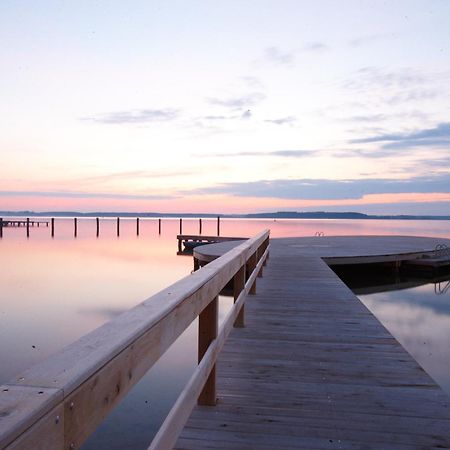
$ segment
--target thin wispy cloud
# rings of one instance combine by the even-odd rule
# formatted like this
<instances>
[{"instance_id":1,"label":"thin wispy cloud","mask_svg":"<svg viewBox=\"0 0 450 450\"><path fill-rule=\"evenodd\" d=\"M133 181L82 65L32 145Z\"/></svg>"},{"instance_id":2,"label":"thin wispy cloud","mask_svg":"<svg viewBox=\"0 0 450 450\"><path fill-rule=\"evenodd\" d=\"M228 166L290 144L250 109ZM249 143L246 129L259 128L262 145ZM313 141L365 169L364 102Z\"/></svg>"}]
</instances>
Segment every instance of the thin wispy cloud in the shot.
<instances>
[{"instance_id":1,"label":"thin wispy cloud","mask_svg":"<svg viewBox=\"0 0 450 450\"><path fill-rule=\"evenodd\" d=\"M194 171L174 171L161 169L157 171L152 171L142 170L130 171L107 173L101 175L85 176L72 181L87 183L96 183L126 180L146 179L165 178L169 178L187 176L194 174Z\"/></svg>"},{"instance_id":2,"label":"thin wispy cloud","mask_svg":"<svg viewBox=\"0 0 450 450\"><path fill-rule=\"evenodd\" d=\"M288 66L292 65L294 61L294 54L290 52L283 51L279 48L275 46L265 48L264 53L264 60L271 63Z\"/></svg>"},{"instance_id":3,"label":"thin wispy cloud","mask_svg":"<svg viewBox=\"0 0 450 450\"><path fill-rule=\"evenodd\" d=\"M308 157L319 156L320 151L312 150L277 150L279 151L263 152L253 152L247 151L228 153L214 153L207 155L210 157L228 158L231 157L273 157L296 158L303 158Z\"/></svg>"},{"instance_id":4,"label":"thin wispy cloud","mask_svg":"<svg viewBox=\"0 0 450 450\"><path fill-rule=\"evenodd\" d=\"M177 196L161 195L139 194L104 193L81 192L73 191L12 191L2 190L0 192L0 196L5 197L36 197L59 198L71 198L102 199L133 200L165 200L177 198Z\"/></svg>"},{"instance_id":5,"label":"thin wispy cloud","mask_svg":"<svg viewBox=\"0 0 450 450\"><path fill-rule=\"evenodd\" d=\"M82 120L106 124L143 124L157 122L162 122L171 121L179 117L179 110L173 109L138 109L136 110L112 112L104 114L83 118Z\"/></svg>"},{"instance_id":6,"label":"thin wispy cloud","mask_svg":"<svg viewBox=\"0 0 450 450\"><path fill-rule=\"evenodd\" d=\"M397 149L421 146L440 147L450 148L450 125L449 121L444 123L441 123L434 127L407 133L386 133L352 140L351 143L383 143L382 148L387 149Z\"/></svg>"},{"instance_id":7,"label":"thin wispy cloud","mask_svg":"<svg viewBox=\"0 0 450 450\"><path fill-rule=\"evenodd\" d=\"M291 125L297 122L297 118L294 116L288 116L284 117L275 119L266 119L265 122L271 123L277 125Z\"/></svg>"},{"instance_id":8,"label":"thin wispy cloud","mask_svg":"<svg viewBox=\"0 0 450 450\"><path fill-rule=\"evenodd\" d=\"M220 106L234 110L246 109L259 103L266 98L265 94L258 92L254 92L244 95L225 98L215 98L217 97L208 98L207 100L211 105Z\"/></svg>"},{"instance_id":9,"label":"thin wispy cloud","mask_svg":"<svg viewBox=\"0 0 450 450\"><path fill-rule=\"evenodd\" d=\"M393 34L383 33L379 33L377 34L372 34L360 36L353 39L352 39L348 42L351 47L359 47L375 43L386 40L390 40L394 38L396 36Z\"/></svg>"},{"instance_id":10,"label":"thin wispy cloud","mask_svg":"<svg viewBox=\"0 0 450 450\"><path fill-rule=\"evenodd\" d=\"M321 52L329 50L329 46L325 43L316 41L317 42L310 42L304 45L303 48L304 51L315 52Z\"/></svg>"},{"instance_id":11,"label":"thin wispy cloud","mask_svg":"<svg viewBox=\"0 0 450 450\"><path fill-rule=\"evenodd\" d=\"M248 197L273 198L295 200L351 200L361 199L364 195L377 194L426 193L450 193L450 173L444 173L401 180L385 179L381 178L373 179L352 179L340 180L318 179L289 179L263 180L245 183L226 183L192 191L191 192L197 194L226 194L238 197Z\"/></svg>"},{"instance_id":12,"label":"thin wispy cloud","mask_svg":"<svg viewBox=\"0 0 450 450\"><path fill-rule=\"evenodd\" d=\"M244 76L240 77L240 79L244 84L250 88L261 90L264 86L264 84L260 78L255 76Z\"/></svg>"}]
</instances>

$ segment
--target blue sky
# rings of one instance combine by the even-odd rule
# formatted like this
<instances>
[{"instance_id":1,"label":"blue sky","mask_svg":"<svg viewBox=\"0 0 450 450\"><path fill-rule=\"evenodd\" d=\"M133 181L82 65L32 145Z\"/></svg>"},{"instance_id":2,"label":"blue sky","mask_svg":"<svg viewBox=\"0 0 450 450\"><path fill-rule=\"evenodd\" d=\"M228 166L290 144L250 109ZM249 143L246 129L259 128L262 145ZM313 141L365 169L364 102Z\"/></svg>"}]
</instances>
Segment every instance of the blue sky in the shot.
<instances>
[{"instance_id":1,"label":"blue sky","mask_svg":"<svg viewBox=\"0 0 450 450\"><path fill-rule=\"evenodd\" d=\"M364 212L450 214L450 1L316 1L188 1L88 1L36 1L4 1L0 3L0 150L1 154L0 209L68 209L91 210L245 212L280 210L352 210Z\"/></svg>"}]
</instances>

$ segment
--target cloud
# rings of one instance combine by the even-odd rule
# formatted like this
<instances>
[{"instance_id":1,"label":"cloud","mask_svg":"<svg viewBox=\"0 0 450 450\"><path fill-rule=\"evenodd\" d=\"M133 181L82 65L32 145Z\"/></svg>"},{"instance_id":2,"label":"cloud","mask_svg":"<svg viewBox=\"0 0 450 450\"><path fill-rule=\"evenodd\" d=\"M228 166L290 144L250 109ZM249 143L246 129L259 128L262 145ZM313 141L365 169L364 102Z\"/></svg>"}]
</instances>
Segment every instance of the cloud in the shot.
<instances>
[{"instance_id":1,"label":"cloud","mask_svg":"<svg viewBox=\"0 0 450 450\"><path fill-rule=\"evenodd\" d=\"M245 119L243 120L250 119L252 115L252 114L250 110L246 110L246 112L245 110L241 116L241 119Z\"/></svg>"},{"instance_id":2,"label":"cloud","mask_svg":"<svg viewBox=\"0 0 450 450\"><path fill-rule=\"evenodd\" d=\"M163 195L132 194L108 193L93 193L87 192L65 191L0 191L0 196L5 197L40 197L63 198L88 198L111 199L138 200L163 200L176 198L175 196Z\"/></svg>"},{"instance_id":3,"label":"cloud","mask_svg":"<svg viewBox=\"0 0 450 450\"><path fill-rule=\"evenodd\" d=\"M373 34L361 36L350 40L349 45L353 47L358 47L370 44L384 40L389 39L389 40L393 38L394 34L383 33L379 33L377 34Z\"/></svg>"},{"instance_id":4,"label":"cloud","mask_svg":"<svg viewBox=\"0 0 450 450\"><path fill-rule=\"evenodd\" d=\"M264 59L272 63L289 66L294 62L294 55L291 53L282 51L277 46L273 46L265 49L264 54Z\"/></svg>"},{"instance_id":5,"label":"cloud","mask_svg":"<svg viewBox=\"0 0 450 450\"><path fill-rule=\"evenodd\" d=\"M252 182L226 183L206 188L196 190L190 193L201 194L226 194L238 197L249 197L272 198L295 200L338 200L349 199L353 200L360 199L365 195L376 194L421 193L450 193L450 173L419 177L415 177L405 180L381 179L356 179L340 180L318 179L291 179L261 180Z\"/></svg>"},{"instance_id":6,"label":"cloud","mask_svg":"<svg viewBox=\"0 0 450 450\"><path fill-rule=\"evenodd\" d=\"M145 170L131 171L108 173L102 175L98 175L88 176L76 179L75 182L79 183L80 182L88 183L105 182L121 180L130 180L143 179L166 178L186 176L196 173L195 171L171 171L166 169L162 169L157 171L149 171Z\"/></svg>"},{"instance_id":7,"label":"cloud","mask_svg":"<svg viewBox=\"0 0 450 450\"><path fill-rule=\"evenodd\" d=\"M260 78L253 76L243 76L239 78L249 87L255 89L260 89L264 87L264 85Z\"/></svg>"},{"instance_id":8,"label":"cloud","mask_svg":"<svg viewBox=\"0 0 450 450\"><path fill-rule=\"evenodd\" d=\"M316 52L320 52L328 50L330 48L325 43L319 42L311 42L304 45L303 48L305 51Z\"/></svg>"},{"instance_id":9,"label":"cloud","mask_svg":"<svg viewBox=\"0 0 450 450\"><path fill-rule=\"evenodd\" d=\"M411 111L404 113L389 113L367 114L363 114L346 117L340 119L346 122L352 122L369 123L389 121L395 119L404 119L406 118L411 119L415 119L426 120L429 116L428 114L422 111Z\"/></svg>"},{"instance_id":10,"label":"cloud","mask_svg":"<svg viewBox=\"0 0 450 450\"><path fill-rule=\"evenodd\" d=\"M366 66L353 73L352 77L344 81L343 86L347 88L359 90L365 90L374 86L386 88L400 88L404 89L412 85L422 85L427 82L427 78L416 70L409 68L405 68L395 71L388 71L372 66Z\"/></svg>"},{"instance_id":11,"label":"cloud","mask_svg":"<svg viewBox=\"0 0 450 450\"><path fill-rule=\"evenodd\" d=\"M91 117L83 118L82 120L106 124L142 124L156 122L171 121L179 117L179 111L174 109L139 109L137 110L113 112Z\"/></svg>"},{"instance_id":12,"label":"cloud","mask_svg":"<svg viewBox=\"0 0 450 450\"><path fill-rule=\"evenodd\" d=\"M264 121L270 123L277 125L280 125L291 124L295 123L297 120L295 116L287 116L285 117L284 117L276 119L268 119Z\"/></svg>"},{"instance_id":13,"label":"cloud","mask_svg":"<svg viewBox=\"0 0 450 450\"><path fill-rule=\"evenodd\" d=\"M434 147L439 146L450 147L450 122L443 122L432 128L429 128L409 133L398 133L380 134L363 138L355 139L350 142L355 143L375 143L379 142L383 143L382 148L385 149L398 149L422 146Z\"/></svg>"},{"instance_id":14,"label":"cloud","mask_svg":"<svg viewBox=\"0 0 450 450\"><path fill-rule=\"evenodd\" d=\"M217 98L208 98L208 101L210 104L224 107L229 108L233 110L247 109L252 106L264 100L266 96L260 92L254 92L243 96L237 97L231 97L223 99Z\"/></svg>"},{"instance_id":15,"label":"cloud","mask_svg":"<svg viewBox=\"0 0 450 450\"><path fill-rule=\"evenodd\" d=\"M416 103L437 98L442 94L442 89L439 88L440 85L445 86L448 84L448 74L444 73L426 74L412 68L404 68L394 71L388 71L375 67L363 67L352 74L349 78L342 82L342 87L356 93L370 96L372 104L380 104L392 106L401 105L411 102ZM366 99L366 107L368 103L368 99ZM419 106L423 107L422 102Z\"/></svg>"},{"instance_id":16,"label":"cloud","mask_svg":"<svg viewBox=\"0 0 450 450\"><path fill-rule=\"evenodd\" d=\"M207 156L214 157L263 157L276 157L297 158L301 158L314 156L318 156L319 151L311 150L277 150L279 151L263 152L253 152L245 151L234 153L220 153L210 154Z\"/></svg>"}]
</instances>

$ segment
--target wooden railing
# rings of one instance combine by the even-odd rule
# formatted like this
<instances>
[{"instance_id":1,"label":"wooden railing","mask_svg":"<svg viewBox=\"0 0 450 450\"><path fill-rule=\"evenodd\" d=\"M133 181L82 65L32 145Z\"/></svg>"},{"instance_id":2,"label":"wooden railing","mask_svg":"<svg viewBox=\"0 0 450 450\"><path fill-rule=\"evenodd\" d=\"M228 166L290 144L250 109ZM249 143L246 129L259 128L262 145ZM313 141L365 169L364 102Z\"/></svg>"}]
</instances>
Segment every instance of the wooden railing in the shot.
<instances>
[{"instance_id":1,"label":"wooden railing","mask_svg":"<svg viewBox=\"0 0 450 450\"><path fill-rule=\"evenodd\" d=\"M192 321L199 317L199 364L153 441L150 449L167 449L172 447L197 401L202 404L214 405L216 400L215 381L215 362L232 326L244 326L244 304L247 294L255 293L257 276L262 274L262 267L268 255L269 231L263 231L199 270L179 281L90 333L43 362L26 371L11 382L0 387L0 448L32 449L77 449L126 394L156 362ZM234 305L218 330L218 295L231 279L234 284Z\"/></svg>"}]
</instances>

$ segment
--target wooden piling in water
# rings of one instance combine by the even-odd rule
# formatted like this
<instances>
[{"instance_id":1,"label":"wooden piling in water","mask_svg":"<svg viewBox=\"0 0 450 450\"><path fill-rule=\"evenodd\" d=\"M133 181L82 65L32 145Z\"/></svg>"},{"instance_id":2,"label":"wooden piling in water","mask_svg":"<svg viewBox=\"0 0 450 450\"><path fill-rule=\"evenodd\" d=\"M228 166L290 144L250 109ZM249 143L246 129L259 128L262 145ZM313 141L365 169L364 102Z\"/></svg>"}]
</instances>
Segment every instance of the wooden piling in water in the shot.
<instances>
[{"instance_id":1,"label":"wooden piling in water","mask_svg":"<svg viewBox=\"0 0 450 450\"><path fill-rule=\"evenodd\" d=\"M217 219L217 236L220 236L220 216L218 216Z\"/></svg>"},{"instance_id":2,"label":"wooden piling in water","mask_svg":"<svg viewBox=\"0 0 450 450\"><path fill-rule=\"evenodd\" d=\"M26 220L26 233L28 239L29 237L29 232L30 220L28 217Z\"/></svg>"},{"instance_id":3,"label":"wooden piling in water","mask_svg":"<svg viewBox=\"0 0 450 450\"><path fill-rule=\"evenodd\" d=\"M120 236L120 219L121 218L117 217L117 236Z\"/></svg>"},{"instance_id":4,"label":"wooden piling in water","mask_svg":"<svg viewBox=\"0 0 450 450\"><path fill-rule=\"evenodd\" d=\"M139 217L137 217L136 220L136 233L138 237L139 235L139 231L140 233L139 226Z\"/></svg>"},{"instance_id":5,"label":"wooden piling in water","mask_svg":"<svg viewBox=\"0 0 450 450\"><path fill-rule=\"evenodd\" d=\"M203 219L199 218L199 233L201 236L202 232L202 220Z\"/></svg>"},{"instance_id":6,"label":"wooden piling in water","mask_svg":"<svg viewBox=\"0 0 450 450\"><path fill-rule=\"evenodd\" d=\"M77 218L74 218L74 237L77 237Z\"/></svg>"},{"instance_id":7,"label":"wooden piling in water","mask_svg":"<svg viewBox=\"0 0 450 450\"><path fill-rule=\"evenodd\" d=\"M99 237L99 219L97 216L96 221L96 237Z\"/></svg>"},{"instance_id":8,"label":"wooden piling in water","mask_svg":"<svg viewBox=\"0 0 450 450\"><path fill-rule=\"evenodd\" d=\"M179 221L179 233L180 235L183 234L182 231L182 218L180 218Z\"/></svg>"},{"instance_id":9,"label":"wooden piling in water","mask_svg":"<svg viewBox=\"0 0 450 450\"><path fill-rule=\"evenodd\" d=\"M3 236L3 218L0 218L0 238L4 237Z\"/></svg>"},{"instance_id":10,"label":"wooden piling in water","mask_svg":"<svg viewBox=\"0 0 450 450\"><path fill-rule=\"evenodd\" d=\"M55 219L53 218L51 218L51 237L54 237L54 227Z\"/></svg>"},{"instance_id":11,"label":"wooden piling in water","mask_svg":"<svg viewBox=\"0 0 450 450\"><path fill-rule=\"evenodd\" d=\"M159 231L159 235L161 235L161 218L158 219Z\"/></svg>"}]
</instances>

